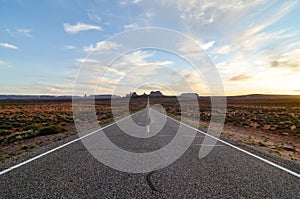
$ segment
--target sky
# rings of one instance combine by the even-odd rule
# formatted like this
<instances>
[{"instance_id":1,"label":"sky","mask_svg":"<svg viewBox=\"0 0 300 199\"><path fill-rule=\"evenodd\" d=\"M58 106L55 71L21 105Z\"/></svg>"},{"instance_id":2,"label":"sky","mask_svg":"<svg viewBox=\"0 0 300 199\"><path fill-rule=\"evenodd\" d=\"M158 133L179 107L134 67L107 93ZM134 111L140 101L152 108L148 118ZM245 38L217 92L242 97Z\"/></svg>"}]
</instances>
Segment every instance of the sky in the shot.
<instances>
[{"instance_id":1,"label":"sky","mask_svg":"<svg viewBox=\"0 0 300 199\"><path fill-rule=\"evenodd\" d=\"M300 1L294 0L234 0L215 1L201 0L96 0L92 1L66 0L62 1L50 0L37 1L31 0L0 0L0 94L39 94L62 95L104 93L123 95L131 91L137 91L139 94L153 90L160 90L167 94L179 94L183 92L196 92L201 95L223 94L213 89L215 84L227 95L262 94L300 94ZM161 29L161 34L149 34L152 26ZM210 76L206 75L207 68L213 69L216 73ZM152 45L163 46L166 48L147 48ZM140 34L145 28L150 30ZM196 50L199 46L201 50Z\"/></svg>"}]
</instances>

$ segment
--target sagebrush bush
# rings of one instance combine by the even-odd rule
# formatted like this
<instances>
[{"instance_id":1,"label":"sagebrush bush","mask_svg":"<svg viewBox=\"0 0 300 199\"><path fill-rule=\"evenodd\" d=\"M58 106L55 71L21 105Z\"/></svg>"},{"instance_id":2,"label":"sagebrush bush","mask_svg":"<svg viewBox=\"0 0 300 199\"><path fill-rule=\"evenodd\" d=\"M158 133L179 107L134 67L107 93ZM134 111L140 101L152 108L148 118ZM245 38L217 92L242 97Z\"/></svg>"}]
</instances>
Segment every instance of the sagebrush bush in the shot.
<instances>
[{"instance_id":1,"label":"sagebrush bush","mask_svg":"<svg viewBox=\"0 0 300 199\"><path fill-rule=\"evenodd\" d=\"M65 128L59 125L52 125L44 127L43 128L41 124L34 124L30 126L31 128L32 129L20 132L15 133L8 136L0 139L0 145L6 145L19 141L32 138L39 136L46 135L55 134L63 132L67 131L66 130Z\"/></svg>"},{"instance_id":2,"label":"sagebrush bush","mask_svg":"<svg viewBox=\"0 0 300 199\"><path fill-rule=\"evenodd\" d=\"M59 125L49 125L51 126L44 127L40 129L39 134L40 135L47 135L59 133L67 131L66 130L65 128Z\"/></svg>"},{"instance_id":3,"label":"sagebrush bush","mask_svg":"<svg viewBox=\"0 0 300 199\"><path fill-rule=\"evenodd\" d=\"M26 139L32 138L38 135L38 132L36 131L30 130L26 130L28 131L24 131L12 134L6 137L1 139L0 142L1 145L5 145L10 144L14 142Z\"/></svg>"}]
</instances>

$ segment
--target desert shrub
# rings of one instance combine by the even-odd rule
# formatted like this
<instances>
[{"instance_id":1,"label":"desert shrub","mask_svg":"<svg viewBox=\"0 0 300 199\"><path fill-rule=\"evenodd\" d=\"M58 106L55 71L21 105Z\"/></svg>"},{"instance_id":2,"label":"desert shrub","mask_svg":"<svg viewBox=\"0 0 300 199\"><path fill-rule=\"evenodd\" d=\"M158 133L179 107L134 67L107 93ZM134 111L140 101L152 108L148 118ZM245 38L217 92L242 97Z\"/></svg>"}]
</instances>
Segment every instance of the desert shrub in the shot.
<instances>
[{"instance_id":1,"label":"desert shrub","mask_svg":"<svg viewBox=\"0 0 300 199\"><path fill-rule=\"evenodd\" d=\"M9 130L0 130L0 136L7 135L11 134L11 131Z\"/></svg>"},{"instance_id":2,"label":"desert shrub","mask_svg":"<svg viewBox=\"0 0 300 199\"><path fill-rule=\"evenodd\" d=\"M37 131L29 130L28 131L24 131L16 133L13 134L1 139L0 142L1 145L5 145L10 144L14 142L22 140L27 139L34 137L38 135L38 132Z\"/></svg>"},{"instance_id":3,"label":"desert shrub","mask_svg":"<svg viewBox=\"0 0 300 199\"><path fill-rule=\"evenodd\" d=\"M11 125L16 128L17 127L21 127L22 125L18 122L12 122L12 124Z\"/></svg>"},{"instance_id":4,"label":"desert shrub","mask_svg":"<svg viewBox=\"0 0 300 199\"><path fill-rule=\"evenodd\" d=\"M2 124L4 125L0 125L0 129L3 129L8 130L12 129L12 126L7 124Z\"/></svg>"},{"instance_id":5,"label":"desert shrub","mask_svg":"<svg viewBox=\"0 0 300 199\"><path fill-rule=\"evenodd\" d=\"M42 129L42 124L40 123L35 123L31 124L25 127L24 130L29 130L40 131L41 127Z\"/></svg>"},{"instance_id":6,"label":"desert shrub","mask_svg":"<svg viewBox=\"0 0 300 199\"><path fill-rule=\"evenodd\" d=\"M65 128L59 125L52 125L45 127L41 128L40 132L39 130L39 135L46 135L55 134L63 132L67 131L66 130Z\"/></svg>"},{"instance_id":7,"label":"desert shrub","mask_svg":"<svg viewBox=\"0 0 300 199\"><path fill-rule=\"evenodd\" d=\"M58 125L51 125L46 127L42 127L41 124L34 124L30 126L31 128L31 129L24 131L12 134L0 139L0 145L6 145L19 141L36 137L37 136L54 134L64 132L67 130L65 128Z\"/></svg>"},{"instance_id":8,"label":"desert shrub","mask_svg":"<svg viewBox=\"0 0 300 199\"><path fill-rule=\"evenodd\" d=\"M42 124L40 123L37 123L30 125L30 128L37 131L40 131L42 127Z\"/></svg>"},{"instance_id":9,"label":"desert shrub","mask_svg":"<svg viewBox=\"0 0 300 199\"><path fill-rule=\"evenodd\" d=\"M259 142L258 145L264 147L268 146L262 142Z\"/></svg>"}]
</instances>

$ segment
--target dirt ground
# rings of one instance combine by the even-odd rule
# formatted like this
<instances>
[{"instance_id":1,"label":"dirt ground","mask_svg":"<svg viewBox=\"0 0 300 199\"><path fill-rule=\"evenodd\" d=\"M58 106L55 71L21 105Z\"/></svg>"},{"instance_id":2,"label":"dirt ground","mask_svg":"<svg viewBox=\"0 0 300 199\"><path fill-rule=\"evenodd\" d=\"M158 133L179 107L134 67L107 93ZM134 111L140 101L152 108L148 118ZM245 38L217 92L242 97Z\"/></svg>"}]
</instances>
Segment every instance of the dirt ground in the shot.
<instances>
[{"instance_id":1,"label":"dirt ground","mask_svg":"<svg viewBox=\"0 0 300 199\"><path fill-rule=\"evenodd\" d=\"M237 127L229 124L225 124L223 130L222 135L238 140L251 145L259 148L271 153L284 157L284 158L293 160L300 161L300 140L299 136L291 135L274 134L274 133L265 130L257 129L253 129L245 127ZM204 126L207 126L209 123L205 122Z\"/></svg>"}]
</instances>

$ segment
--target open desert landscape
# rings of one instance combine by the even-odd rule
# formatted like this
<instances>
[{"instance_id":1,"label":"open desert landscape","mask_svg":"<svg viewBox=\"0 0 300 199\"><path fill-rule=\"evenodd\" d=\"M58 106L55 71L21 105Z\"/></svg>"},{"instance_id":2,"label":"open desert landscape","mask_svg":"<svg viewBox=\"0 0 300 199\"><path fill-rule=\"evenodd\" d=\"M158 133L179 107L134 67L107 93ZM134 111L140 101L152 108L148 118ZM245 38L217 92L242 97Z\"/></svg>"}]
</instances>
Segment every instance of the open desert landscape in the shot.
<instances>
[{"instance_id":1,"label":"open desert landscape","mask_svg":"<svg viewBox=\"0 0 300 199\"><path fill-rule=\"evenodd\" d=\"M300 96L251 95L246 96L227 97L227 110L224 128L222 135L261 149L278 156L295 161L300 161ZM62 140L71 136L76 136L76 131L73 120L72 101L59 99L55 100L0 100L0 161L4 162L9 159L17 158L36 149L54 142ZM209 97L199 97L199 107L194 110L189 110L189 115L200 111L200 121L195 121L187 116L183 121L198 127L206 131L211 117L211 102ZM169 115L179 120L182 113L180 107L179 103L176 97L164 97L160 98L150 98L150 105L161 104ZM98 120L100 125L104 126L114 121L111 109L111 104L110 100L96 100L95 106ZM131 98L129 106L130 113L133 113L144 108L147 102L147 98ZM119 99L120 111L127 110L126 103Z\"/></svg>"},{"instance_id":2,"label":"open desert landscape","mask_svg":"<svg viewBox=\"0 0 300 199\"><path fill-rule=\"evenodd\" d=\"M228 1L206 0L118 0L66 1L0 0L0 179L0 198L188 198L300 198L300 22L300 1L294 0L232 0Z\"/></svg>"},{"instance_id":3,"label":"open desert landscape","mask_svg":"<svg viewBox=\"0 0 300 199\"><path fill-rule=\"evenodd\" d=\"M239 96L227 97L227 109L224 127L222 135L233 139L238 140L266 151L288 159L299 161L300 159L300 96L276 95L249 95L245 96ZM194 126L198 126L205 131L208 128L211 117L211 102L209 97L200 97L199 99L200 121L194 121L193 117L185 117L184 121ZM169 115L179 119L181 114L178 101L169 99L162 103ZM192 115L193 111L189 110L189 114ZM198 109L193 110L197 111Z\"/></svg>"}]
</instances>

